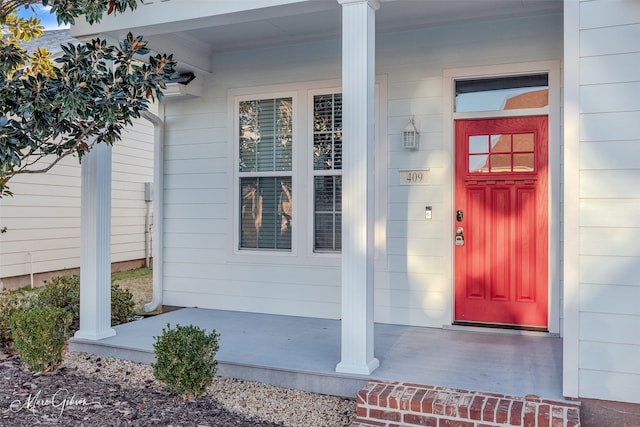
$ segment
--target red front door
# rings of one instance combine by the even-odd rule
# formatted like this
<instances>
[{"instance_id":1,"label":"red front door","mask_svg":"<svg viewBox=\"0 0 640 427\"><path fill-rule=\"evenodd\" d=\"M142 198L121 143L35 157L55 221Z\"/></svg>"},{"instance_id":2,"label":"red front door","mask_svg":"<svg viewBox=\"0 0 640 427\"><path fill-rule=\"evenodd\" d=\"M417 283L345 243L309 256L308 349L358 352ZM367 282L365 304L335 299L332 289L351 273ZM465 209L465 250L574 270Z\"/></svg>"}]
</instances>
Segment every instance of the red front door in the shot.
<instances>
[{"instance_id":1,"label":"red front door","mask_svg":"<svg viewBox=\"0 0 640 427\"><path fill-rule=\"evenodd\" d=\"M547 329L548 319L548 146L547 116L456 121L456 170L455 175L456 209L454 221L455 245L455 321L461 323L492 324Z\"/></svg>"}]
</instances>

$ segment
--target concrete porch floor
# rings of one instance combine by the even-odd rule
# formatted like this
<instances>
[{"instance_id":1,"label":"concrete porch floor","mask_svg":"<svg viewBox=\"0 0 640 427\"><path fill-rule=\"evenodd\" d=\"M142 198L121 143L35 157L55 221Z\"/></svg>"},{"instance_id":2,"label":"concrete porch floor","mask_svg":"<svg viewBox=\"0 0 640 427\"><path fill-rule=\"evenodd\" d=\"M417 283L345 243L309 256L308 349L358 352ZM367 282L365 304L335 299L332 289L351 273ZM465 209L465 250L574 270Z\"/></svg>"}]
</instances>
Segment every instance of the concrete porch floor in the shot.
<instances>
[{"instance_id":1,"label":"concrete porch floor","mask_svg":"<svg viewBox=\"0 0 640 427\"><path fill-rule=\"evenodd\" d=\"M381 324L375 324L375 355L382 364L370 377L335 373L335 368L340 359L340 321L332 320L189 308L185 308L114 327L117 335L96 342L72 338L70 342L70 351L80 351L149 363L154 361L153 347L154 337L159 336L167 325L195 325L207 330L216 329L221 335L218 355L218 375L265 383L319 393L353 397L371 379L408 382L518 396L533 394L548 399L562 399L562 342L560 338L536 334L499 333L495 331L424 328Z\"/></svg>"}]
</instances>

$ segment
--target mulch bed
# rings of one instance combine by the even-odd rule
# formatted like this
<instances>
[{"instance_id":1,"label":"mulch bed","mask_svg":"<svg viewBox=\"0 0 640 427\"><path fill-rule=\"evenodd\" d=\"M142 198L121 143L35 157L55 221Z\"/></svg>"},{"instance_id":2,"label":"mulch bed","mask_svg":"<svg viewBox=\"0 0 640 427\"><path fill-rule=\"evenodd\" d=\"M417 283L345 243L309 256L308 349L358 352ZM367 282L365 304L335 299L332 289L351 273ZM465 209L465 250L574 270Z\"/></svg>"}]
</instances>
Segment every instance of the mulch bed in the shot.
<instances>
[{"instance_id":1,"label":"mulch bed","mask_svg":"<svg viewBox=\"0 0 640 427\"><path fill-rule=\"evenodd\" d=\"M195 400L186 400L151 388L124 388L118 384L113 384L74 373L64 369L52 374L33 374L26 369L15 355L6 355L0 349L0 426L36 426L45 425L68 426L212 426L220 427L233 426L277 427L281 425L273 423L248 419L225 410L212 398L205 397Z\"/></svg>"}]
</instances>

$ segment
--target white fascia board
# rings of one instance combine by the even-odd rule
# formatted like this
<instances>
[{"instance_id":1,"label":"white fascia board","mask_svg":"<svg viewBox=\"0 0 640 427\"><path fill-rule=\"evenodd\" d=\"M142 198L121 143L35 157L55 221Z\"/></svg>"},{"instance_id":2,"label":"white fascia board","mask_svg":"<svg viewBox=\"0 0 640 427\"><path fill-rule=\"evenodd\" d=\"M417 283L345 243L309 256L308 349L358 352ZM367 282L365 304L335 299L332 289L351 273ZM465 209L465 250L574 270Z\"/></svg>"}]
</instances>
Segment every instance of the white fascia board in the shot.
<instances>
[{"instance_id":1,"label":"white fascia board","mask_svg":"<svg viewBox=\"0 0 640 427\"><path fill-rule=\"evenodd\" d=\"M170 0L166 1L154 0L151 4L140 3L136 9L122 14L105 16L101 22L93 25L88 24L83 18L78 18L71 29L71 34L76 38L92 34L108 32L133 31L139 31L146 35L157 34L217 26L268 18L272 16L279 16L283 13L288 14L294 13L298 8L292 6L297 4L306 10L325 9L329 6L335 6L334 2L321 2L310 0L259 0L225 1L179 0ZM277 6L286 6L283 10ZM265 10L273 7L272 11Z\"/></svg>"}]
</instances>

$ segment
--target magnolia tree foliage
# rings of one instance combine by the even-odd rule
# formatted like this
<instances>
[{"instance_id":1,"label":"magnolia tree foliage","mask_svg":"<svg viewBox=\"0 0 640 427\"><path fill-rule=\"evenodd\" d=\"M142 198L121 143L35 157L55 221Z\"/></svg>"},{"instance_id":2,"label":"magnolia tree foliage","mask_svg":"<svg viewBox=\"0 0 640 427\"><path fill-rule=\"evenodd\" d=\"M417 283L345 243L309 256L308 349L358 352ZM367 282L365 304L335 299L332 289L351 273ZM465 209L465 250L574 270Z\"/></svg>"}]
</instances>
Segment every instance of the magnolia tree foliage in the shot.
<instances>
[{"instance_id":1,"label":"magnolia tree foliage","mask_svg":"<svg viewBox=\"0 0 640 427\"><path fill-rule=\"evenodd\" d=\"M106 14L117 14L136 7L136 0L0 0L0 21L2 36L0 40L0 196L11 194L7 183L16 174L46 172L65 156L74 155L81 159L97 143L113 144L121 139L122 130L149 108L150 102L161 98L165 82L174 72L175 63L170 55L150 56L143 37L130 34L116 46L109 45L105 40L97 39L76 45L62 45L62 55L51 61L49 52L41 48L30 54L20 47L20 42L37 38L44 30L37 18L22 18L17 15L19 8L37 5L50 6L59 23L73 23L75 18L82 16L91 24L98 22Z\"/></svg>"}]
</instances>

